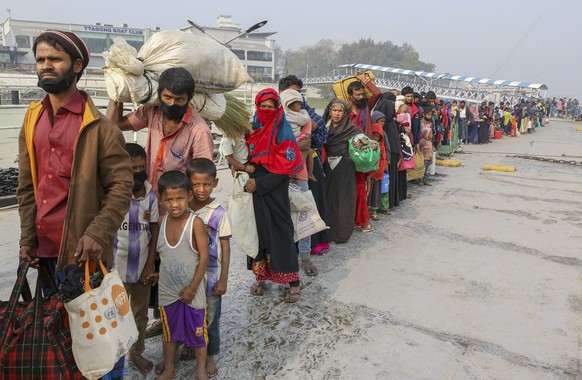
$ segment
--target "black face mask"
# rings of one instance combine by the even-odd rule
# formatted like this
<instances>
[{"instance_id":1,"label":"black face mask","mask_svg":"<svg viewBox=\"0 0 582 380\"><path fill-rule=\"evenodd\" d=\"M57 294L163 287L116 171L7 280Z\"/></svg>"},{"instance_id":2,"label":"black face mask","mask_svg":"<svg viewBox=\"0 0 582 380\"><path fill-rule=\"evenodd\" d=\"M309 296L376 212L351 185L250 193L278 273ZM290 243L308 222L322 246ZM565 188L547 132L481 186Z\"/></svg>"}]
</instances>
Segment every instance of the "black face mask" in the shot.
<instances>
[{"instance_id":1,"label":"black face mask","mask_svg":"<svg viewBox=\"0 0 582 380\"><path fill-rule=\"evenodd\" d=\"M164 115L168 118L172 120L181 120L186 113L188 109L188 103L183 106L174 105L170 106L169 106L164 102L160 99L160 108Z\"/></svg>"},{"instance_id":2,"label":"black face mask","mask_svg":"<svg viewBox=\"0 0 582 380\"><path fill-rule=\"evenodd\" d=\"M364 97L360 99L356 99L352 97L352 101L354 104L355 105L360 108L366 105L367 101L368 100Z\"/></svg>"},{"instance_id":3,"label":"black face mask","mask_svg":"<svg viewBox=\"0 0 582 380\"><path fill-rule=\"evenodd\" d=\"M77 76L74 71L72 64L69 70L61 79L56 81L53 79L41 79L40 74L37 86L41 88L46 92L52 94L58 94L63 92L70 88L71 84L76 82Z\"/></svg>"},{"instance_id":4,"label":"black face mask","mask_svg":"<svg viewBox=\"0 0 582 380\"><path fill-rule=\"evenodd\" d=\"M145 170L144 171L134 172L133 175L134 179L134 183L132 191L135 193L141 190L145 187L145 181L147 180L148 176Z\"/></svg>"}]
</instances>

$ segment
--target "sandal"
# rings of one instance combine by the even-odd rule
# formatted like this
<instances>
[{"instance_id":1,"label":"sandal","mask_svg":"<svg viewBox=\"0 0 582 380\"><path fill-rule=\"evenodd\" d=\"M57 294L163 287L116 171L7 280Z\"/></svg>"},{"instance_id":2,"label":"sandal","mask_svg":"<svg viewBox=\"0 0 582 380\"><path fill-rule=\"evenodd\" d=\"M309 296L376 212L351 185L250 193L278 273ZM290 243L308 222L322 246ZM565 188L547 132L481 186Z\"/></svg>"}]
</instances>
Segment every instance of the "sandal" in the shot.
<instances>
[{"instance_id":1,"label":"sandal","mask_svg":"<svg viewBox=\"0 0 582 380\"><path fill-rule=\"evenodd\" d=\"M157 320L148 327L146 328L145 335L146 338L155 337L153 336L161 335L163 331L162 321L161 320Z\"/></svg>"},{"instance_id":2,"label":"sandal","mask_svg":"<svg viewBox=\"0 0 582 380\"><path fill-rule=\"evenodd\" d=\"M250 292L251 294L256 296L260 296L264 295L265 289L265 283L263 282L255 282L250 288Z\"/></svg>"},{"instance_id":3,"label":"sandal","mask_svg":"<svg viewBox=\"0 0 582 380\"><path fill-rule=\"evenodd\" d=\"M377 214L372 214L371 219L374 221L379 221L379 218Z\"/></svg>"},{"instance_id":4,"label":"sandal","mask_svg":"<svg viewBox=\"0 0 582 380\"><path fill-rule=\"evenodd\" d=\"M318 272L318 270L312 262L308 259L304 260L302 260L302 264L301 265L304 270L305 274L308 276L317 276Z\"/></svg>"},{"instance_id":5,"label":"sandal","mask_svg":"<svg viewBox=\"0 0 582 380\"><path fill-rule=\"evenodd\" d=\"M287 291L284 296L284 301L287 303L295 303L300 300L301 291L295 292Z\"/></svg>"},{"instance_id":6,"label":"sandal","mask_svg":"<svg viewBox=\"0 0 582 380\"><path fill-rule=\"evenodd\" d=\"M366 232L370 232L374 230L374 226L369 222L365 225L361 227L361 231L365 233Z\"/></svg>"}]
</instances>

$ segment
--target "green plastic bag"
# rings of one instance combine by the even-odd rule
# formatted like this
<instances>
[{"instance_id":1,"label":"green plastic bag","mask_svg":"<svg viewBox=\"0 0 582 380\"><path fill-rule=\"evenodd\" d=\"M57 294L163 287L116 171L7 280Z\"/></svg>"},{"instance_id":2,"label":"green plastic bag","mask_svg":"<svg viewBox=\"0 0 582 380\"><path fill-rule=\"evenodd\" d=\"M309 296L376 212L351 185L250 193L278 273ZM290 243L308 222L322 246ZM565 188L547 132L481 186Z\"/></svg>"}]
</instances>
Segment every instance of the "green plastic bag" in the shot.
<instances>
[{"instance_id":1,"label":"green plastic bag","mask_svg":"<svg viewBox=\"0 0 582 380\"><path fill-rule=\"evenodd\" d=\"M380 148L377 142L369 139L365 134L358 134L349 139L348 146L350 159L355 163L356 171L365 173L377 170L379 166L379 161L381 153Z\"/></svg>"}]
</instances>

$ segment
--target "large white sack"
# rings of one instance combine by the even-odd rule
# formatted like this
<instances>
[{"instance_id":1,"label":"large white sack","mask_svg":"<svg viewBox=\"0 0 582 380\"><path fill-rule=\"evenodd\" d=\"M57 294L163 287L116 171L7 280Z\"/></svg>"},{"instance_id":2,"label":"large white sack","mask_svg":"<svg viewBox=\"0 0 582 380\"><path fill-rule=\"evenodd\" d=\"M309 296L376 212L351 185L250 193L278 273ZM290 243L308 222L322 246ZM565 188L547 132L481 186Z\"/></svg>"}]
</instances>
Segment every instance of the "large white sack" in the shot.
<instances>
[{"instance_id":1,"label":"large white sack","mask_svg":"<svg viewBox=\"0 0 582 380\"><path fill-rule=\"evenodd\" d=\"M204 118L213 121L220 119L225 113L227 104L225 96L222 93L218 94L202 94L196 93L190 103L191 103L196 111Z\"/></svg>"},{"instance_id":2,"label":"large white sack","mask_svg":"<svg viewBox=\"0 0 582 380\"><path fill-rule=\"evenodd\" d=\"M158 89L158 75L154 72L146 72L144 63L137 58L137 51L122 38L117 38L109 50L103 53L106 65L103 69L105 76L105 82L108 95L111 99L121 102L130 102L136 107L140 104L158 104L159 100L157 95ZM226 109L226 99L222 93L195 93L191 103L196 111L203 117L209 120L216 120L223 116Z\"/></svg>"},{"instance_id":3,"label":"large white sack","mask_svg":"<svg viewBox=\"0 0 582 380\"><path fill-rule=\"evenodd\" d=\"M109 96L115 100L142 103L147 102L148 96L156 93L157 89L152 82L165 70L172 67L183 67L191 73L196 83L196 92L203 93L217 93L229 91L237 88L243 83L252 81L241 61L229 49L208 37L187 32L170 30L156 33L145 43L137 54L134 48L121 38L115 39L109 50L103 53L105 64L104 68L106 84ZM149 76L150 82L144 75Z\"/></svg>"},{"instance_id":4,"label":"large white sack","mask_svg":"<svg viewBox=\"0 0 582 380\"><path fill-rule=\"evenodd\" d=\"M143 46L138 53L138 58L143 60L145 69L159 74L169 67L184 67L193 75L198 92L224 92L234 90L244 83L252 81L244 66L238 57L226 47L206 36L175 30L168 30L155 33Z\"/></svg>"},{"instance_id":5,"label":"large white sack","mask_svg":"<svg viewBox=\"0 0 582 380\"><path fill-rule=\"evenodd\" d=\"M103 69L105 76L105 84L109 98L116 101L123 102L131 102L136 106L139 104L153 101L157 102L157 92L158 86L156 81L149 80L144 76L145 70L143 62L137 59L137 50L121 38L116 38L108 51L102 52L106 65Z\"/></svg>"}]
</instances>

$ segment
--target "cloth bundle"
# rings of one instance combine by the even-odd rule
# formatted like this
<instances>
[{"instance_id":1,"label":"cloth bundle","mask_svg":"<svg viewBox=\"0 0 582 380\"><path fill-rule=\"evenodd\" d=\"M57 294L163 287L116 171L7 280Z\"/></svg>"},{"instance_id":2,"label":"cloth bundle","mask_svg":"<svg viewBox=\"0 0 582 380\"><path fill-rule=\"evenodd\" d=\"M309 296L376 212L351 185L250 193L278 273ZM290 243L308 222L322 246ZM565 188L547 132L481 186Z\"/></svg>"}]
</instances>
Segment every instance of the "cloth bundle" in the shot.
<instances>
[{"instance_id":1,"label":"cloth bundle","mask_svg":"<svg viewBox=\"0 0 582 380\"><path fill-rule=\"evenodd\" d=\"M381 152L378 142L369 138L365 134L361 133L350 138L348 145L348 150L350 158L354 163L356 171L364 173L370 172L378 169Z\"/></svg>"}]
</instances>

